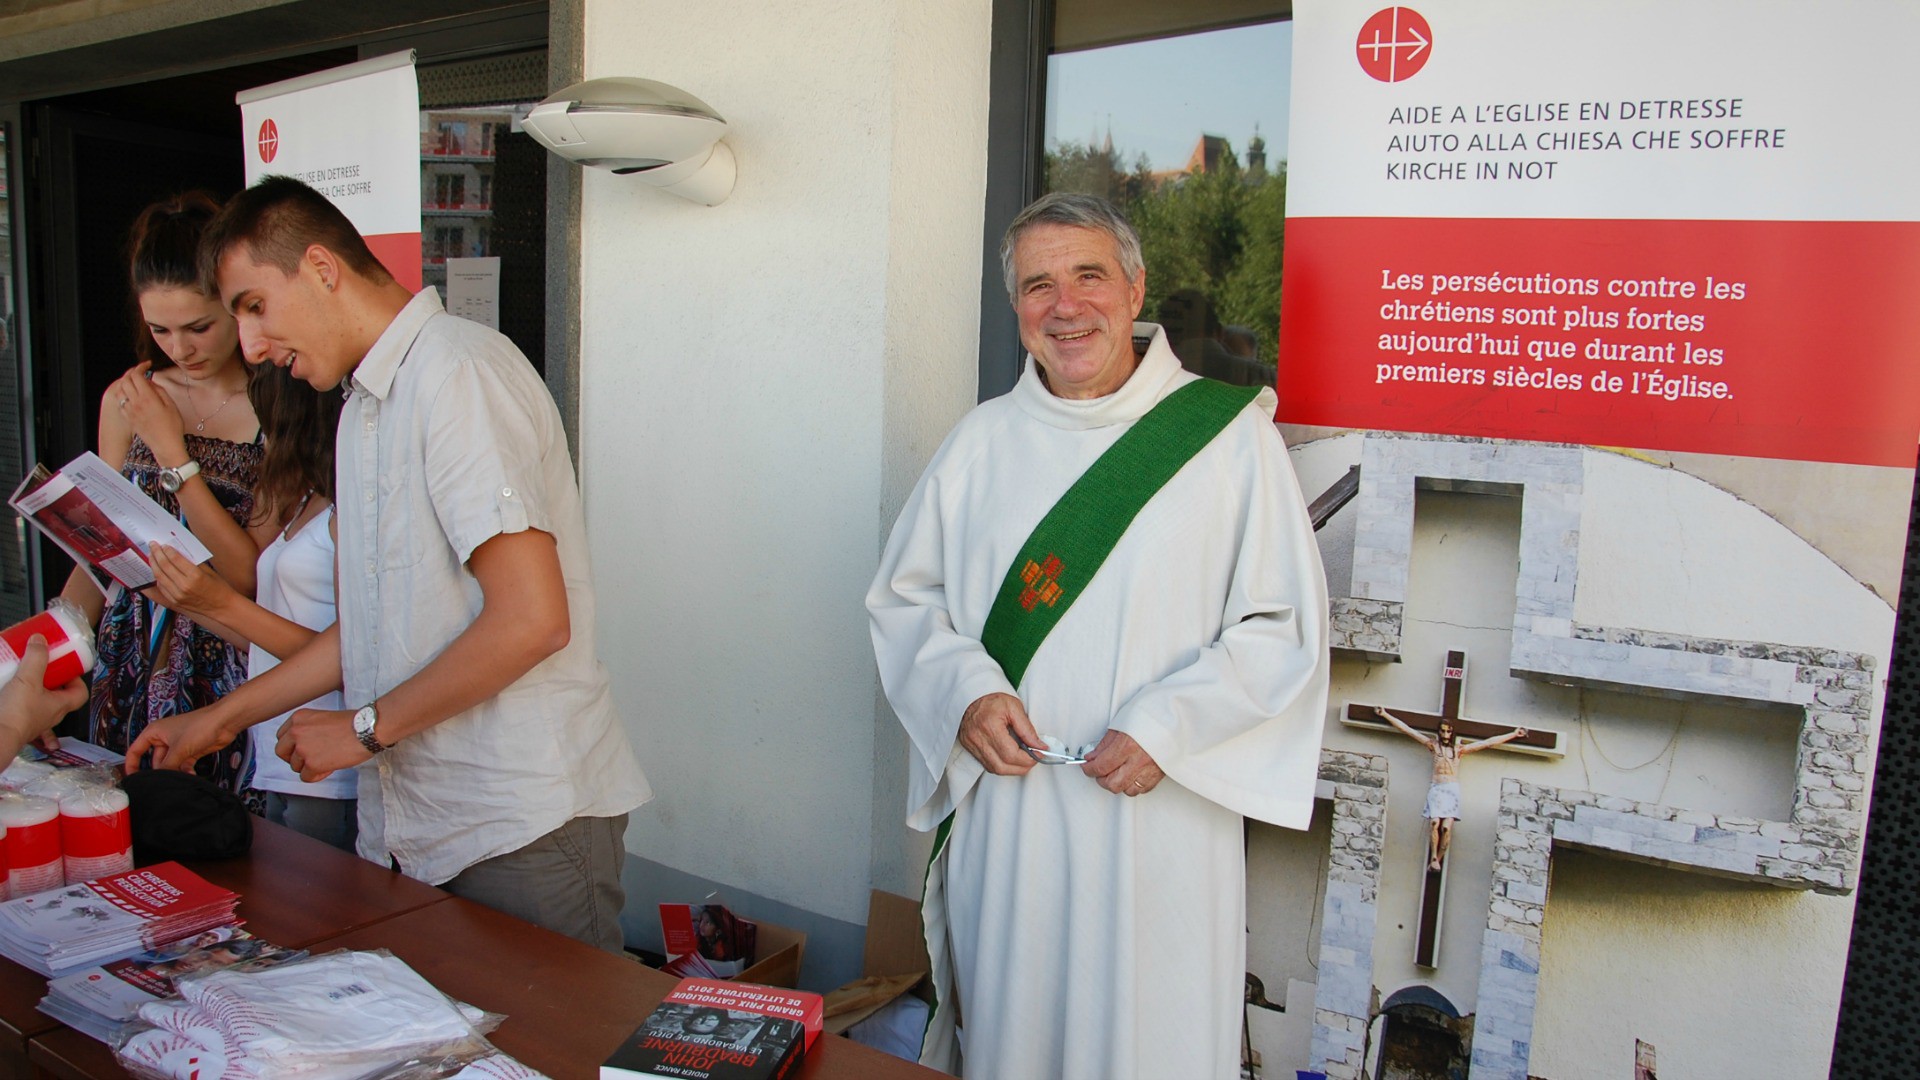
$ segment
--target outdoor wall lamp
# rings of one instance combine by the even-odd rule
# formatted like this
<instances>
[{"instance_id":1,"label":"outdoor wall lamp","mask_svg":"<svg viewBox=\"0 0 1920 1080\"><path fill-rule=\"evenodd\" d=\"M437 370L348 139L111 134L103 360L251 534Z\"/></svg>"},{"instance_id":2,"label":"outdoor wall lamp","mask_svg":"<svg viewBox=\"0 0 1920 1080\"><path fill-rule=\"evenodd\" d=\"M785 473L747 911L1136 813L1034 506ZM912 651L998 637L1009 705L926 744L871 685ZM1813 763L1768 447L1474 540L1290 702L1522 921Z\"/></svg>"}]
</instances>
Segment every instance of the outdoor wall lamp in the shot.
<instances>
[{"instance_id":1,"label":"outdoor wall lamp","mask_svg":"<svg viewBox=\"0 0 1920 1080\"><path fill-rule=\"evenodd\" d=\"M728 198L736 178L736 161L730 148L722 140L728 123L707 104L680 89L657 81L631 77L609 77L589 80L561 89L538 104L521 122L523 129L548 150L579 165L608 169L619 175L629 175L679 196L711 207Z\"/></svg>"}]
</instances>

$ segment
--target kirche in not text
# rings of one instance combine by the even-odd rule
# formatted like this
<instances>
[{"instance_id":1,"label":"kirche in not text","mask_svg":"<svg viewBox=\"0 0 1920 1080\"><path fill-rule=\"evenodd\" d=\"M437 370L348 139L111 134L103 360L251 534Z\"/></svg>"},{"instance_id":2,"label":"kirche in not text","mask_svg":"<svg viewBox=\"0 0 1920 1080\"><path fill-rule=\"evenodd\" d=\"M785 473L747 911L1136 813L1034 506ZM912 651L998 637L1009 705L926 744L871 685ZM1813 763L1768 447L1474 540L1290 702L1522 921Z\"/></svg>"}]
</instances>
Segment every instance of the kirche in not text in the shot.
<instances>
[{"instance_id":1,"label":"kirche in not text","mask_svg":"<svg viewBox=\"0 0 1920 1080\"><path fill-rule=\"evenodd\" d=\"M1743 96L1630 100L1406 105L1392 108L1388 117L1387 154L1409 156L1386 161L1386 178L1393 181L1552 180L1563 162L1560 158L1510 159L1443 158L1438 155L1699 150L1780 150L1787 146L1787 128L1752 125ZM1457 125L1467 126L1467 132L1447 130Z\"/></svg>"}]
</instances>

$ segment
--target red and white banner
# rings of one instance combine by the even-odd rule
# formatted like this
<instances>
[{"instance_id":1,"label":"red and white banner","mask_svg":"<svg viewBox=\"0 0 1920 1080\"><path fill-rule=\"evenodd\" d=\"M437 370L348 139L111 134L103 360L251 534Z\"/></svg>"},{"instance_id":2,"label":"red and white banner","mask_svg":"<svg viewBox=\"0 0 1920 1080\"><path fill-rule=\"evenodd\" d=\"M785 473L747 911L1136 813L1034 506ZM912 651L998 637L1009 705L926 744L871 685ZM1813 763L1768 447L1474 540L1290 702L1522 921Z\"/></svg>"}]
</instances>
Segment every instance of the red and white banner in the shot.
<instances>
[{"instance_id":1,"label":"red and white banner","mask_svg":"<svg viewBox=\"0 0 1920 1080\"><path fill-rule=\"evenodd\" d=\"M1920 90L1905 44L1920 38L1920 6L1847 1L1812 8L1773 0L1650 0L1646 2L1457 0L1404 7L1349 0L1299 0L1296 14L1277 418L1287 422L1912 467L1920 418L1920 152L1903 119Z\"/></svg>"},{"instance_id":2,"label":"red and white banner","mask_svg":"<svg viewBox=\"0 0 1920 1080\"><path fill-rule=\"evenodd\" d=\"M235 95L241 107L248 185L268 175L287 175L307 183L336 203L361 233L377 258L398 281L414 292L422 287L419 132L420 110L413 52L408 50L248 90Z\"/></svg>"}]
</instances>

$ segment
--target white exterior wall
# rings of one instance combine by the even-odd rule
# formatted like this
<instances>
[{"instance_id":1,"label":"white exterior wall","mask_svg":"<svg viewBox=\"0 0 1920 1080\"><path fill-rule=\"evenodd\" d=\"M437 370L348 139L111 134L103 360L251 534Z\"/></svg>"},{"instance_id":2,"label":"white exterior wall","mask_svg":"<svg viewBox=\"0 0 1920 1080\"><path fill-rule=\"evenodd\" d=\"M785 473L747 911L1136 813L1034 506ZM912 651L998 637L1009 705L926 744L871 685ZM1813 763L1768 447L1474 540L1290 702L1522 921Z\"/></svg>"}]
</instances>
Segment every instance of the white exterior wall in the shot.
<instances>
[{"instance_id":1,"label":"white exterior wall","mask_svg":"<svg viewBox=\"0 0 1920 1080\"><path fill-rule=\"evenodd\" d=\"M1784 818L1792 796L1797 711L1666 700L1556 686L1510 677L1507 670L1518 558L1519 499L1422 491L1416 520L1401 664L1336 659L1326 746L1387 755L1391 772L1373 977L1382 999L1412 982L1433 986L1468 1014L1475 1011L1500 777L1762 818ZM1556 865L1548 906L1530 1072L1559 1080L1602 1080L1629 1075L1636 1036L1656 1045L1662 1072L1706 1078L1826 1076L1855 899L1736 882L1579 854ZM1772 517L1700 479L1615 453L1587 451L1575 608L1581 622L1702 636L1818 645L1874 655L1877 719L1892 638L1893 612L1883 601ZM1474 719L1557 730L1568 753L1560 760L1490 751L1462 763L1464 812L1453 842L1439 970L1422 970L1411 962L1430 756L1407 738L1346 727L1334 718L1348 700L1436 712L1441 699L1440 656L1451 647L1470 652L1463 711ZM1302 976L1299 959L1314 941L1299 912L1315 905L1312 881L1297 872L1301 855L1325 858L1326 838L1257 827L1248 871L1251 936L1250 966L1268 985ZM1296 446L1293 460L1309 499L1359 461L1360 435L1345 435ZM1306 1066L1305 1035L1265 1018L1253 1030L1269 1076ZM1333 595L1349 592L1354 531L1348 509L1319 533Z\"/></svg>"},{"instance_id":2,"label":"white exterior wall","mask_svg":"<svg viewBox=\"0 0 1920 1080\"><path fill-rule=\"evenodd\" d=\"M662 79L704 99L730 121L740 180L726 204L706 208L592 169L582 191L581 465L600 605L600 639L619 703L658 798L632 817L628 850L671 868L840 920L864 923L869 883L902 890L912 845L904 828L904 750L879 697L862 602L895 508L944 433L974 400L986 127L990 0L868 0L789 6L722 0L693 6L640 0L587 0L585 74Z\"/></svg>"}]
</instances>

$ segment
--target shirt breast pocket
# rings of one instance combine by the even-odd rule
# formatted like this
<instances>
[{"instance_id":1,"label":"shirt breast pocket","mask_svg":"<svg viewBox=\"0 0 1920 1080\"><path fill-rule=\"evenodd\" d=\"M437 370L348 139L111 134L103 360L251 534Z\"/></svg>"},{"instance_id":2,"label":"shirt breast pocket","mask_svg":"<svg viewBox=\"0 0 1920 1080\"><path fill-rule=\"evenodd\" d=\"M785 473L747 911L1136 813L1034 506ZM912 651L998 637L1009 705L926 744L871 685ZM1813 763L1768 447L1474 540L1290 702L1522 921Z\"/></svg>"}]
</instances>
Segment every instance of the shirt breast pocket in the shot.
<instances>
[{"instance_id":1,"label":"shirt breast pocket","mask_svg":"<svg viewBox=\"0 0 1920 1080\"><path fill-rule=\"evenodd\" d=\"M401 570L417 566L425 560L432 549L431 541L440 533L429 501L417 478L408 476L404 470L385 470L379 478L379 499L370 509L374 519L377 540L374 551L370 553L370 568L382 572Z\"/></svg>"}]
</instances>

